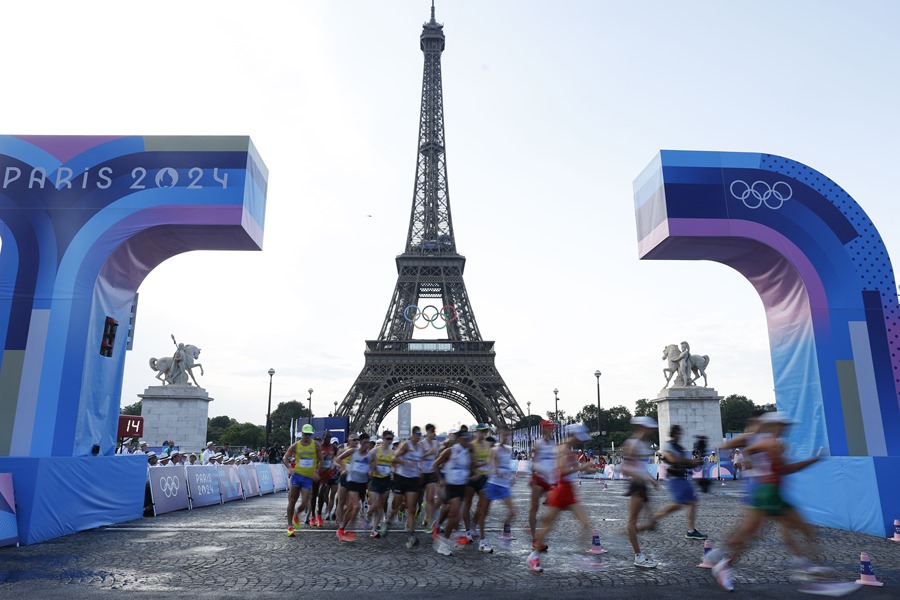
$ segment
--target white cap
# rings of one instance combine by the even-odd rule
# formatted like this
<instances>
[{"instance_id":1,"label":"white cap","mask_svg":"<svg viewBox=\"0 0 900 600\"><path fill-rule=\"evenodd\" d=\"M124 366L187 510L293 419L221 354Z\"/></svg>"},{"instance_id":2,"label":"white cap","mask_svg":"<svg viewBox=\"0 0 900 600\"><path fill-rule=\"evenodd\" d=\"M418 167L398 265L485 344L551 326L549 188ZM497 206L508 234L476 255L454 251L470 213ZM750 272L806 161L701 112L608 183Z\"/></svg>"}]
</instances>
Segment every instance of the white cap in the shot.
<instances>
[{"instance_id":1,"label":"white cap","mask_svg":"<svg viewBox=\"0 0 900 600\"><path fill-rule=\"evenodd\" d=\"M648 416L636 416L631 419L631 425L639 426L650 429L657 429L658 425L656 421L652 418Z\"/></svg>"},{"instance_id":2,"label":"white cap","mask_svg":"<svg viewBox=\"0 0 900 600\"><path fill-rule=\"evenodd\" d=\"M213 445L215 444L211 441L208 441L206 445L208 446Z\"/></svg>"},{"instance_id":3,"label":"white cap","mask_svg":"<svg viewBox=\"0 0 900 600\"><path fill-rule=\"evenodd\" d=\"M139 443L139 445L147 445L147 442L143 440L140 440Z\"/></svg>"},{"instance_id":4,"label":"white cap","mask_svg":"<svg viewBox=\"0 0 900 600\"><path fill-rule=\"evenodd\" d=\"M148 459L153 457L157 457L157 455L154 451L150 451L145 455L149 458Z\"/></svg>"},{"instance_id":5,"label":"white cap","mask_svg":"<svg viewBox=\"0 0 900 600\"><path fill-rule=\"evenodd\" d=\"M575 436L578 440L583 441L588 441L592 439L588 431L587 427L582 424L576 424L568 426L567 431L568 435Z\"/></svg>"},{"instance_id":6,"label":"white cap","mask_svg":"<svg viewBox=\"0 0 900 600\"><path fill-rule=\"evenodd\" d=\"M332 437L330 441L331 444L339 444L340 442L340 440L336 437Z\"/></svg>"},{"instance_id":7,"label":"white cap","mask_svg":"<svg viewBox=\"0 0 900 600\"><path fill-rule=\"evenodd\" d=\"M766 412L761 415L758 420L761 423L768 423L793 424L794 422L786 413L779 411L769 411L771 412Z\"/></svg>"},{"instance_id":8,"label":"white cap","mask_svg":"<svg viewBox=\"0 0 900 600\"><path fill-rule=\"evenodd\" d=\"M448 435L458 434L458 429L451 429L448 431Z\"/></svg>"}]
</instances>

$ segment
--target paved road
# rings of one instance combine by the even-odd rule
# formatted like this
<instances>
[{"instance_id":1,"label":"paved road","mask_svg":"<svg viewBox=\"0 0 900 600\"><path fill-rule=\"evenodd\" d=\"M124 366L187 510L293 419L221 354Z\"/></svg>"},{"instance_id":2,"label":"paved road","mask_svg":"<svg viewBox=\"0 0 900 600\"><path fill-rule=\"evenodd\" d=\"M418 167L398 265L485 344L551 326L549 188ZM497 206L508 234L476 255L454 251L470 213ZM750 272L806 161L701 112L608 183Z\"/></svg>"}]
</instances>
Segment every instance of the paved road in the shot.
<instances>
[{"instance_id":1,"label":"paved road","mask_svg":"<svg viewBox=\"0 0 900 600\"><path fill-rule=\"evenodd\" d=\"M110 596L121 590L146 599L175 594L197 598L277 598L311 592L319 599L380 596L395 598L451 598L475 593L489 598L552 597L558 600L602 593L604 598L631 598L649 591L656 598L696 597L700 590L705 595L741 598L809 597L798 593L786 565L787 552L771 525L737 567L733 595L720 591L707 569L695 568L702 555L702 542L684 539L684 517L676 513L665 520L657 531L641 535L646 550L660 562L656 570L640 570L631 565L632 555L624 530L625 505L624 482L612 482L606 492L600 482L586 481L579 491L609 553L604 556L605 570L583 573L575 563L578 531L573 517L564 514L550 538L544 574L531 574L526 565L529 543L527 531L513 530L517 538L511 549L483 555L472 545L457 550L451 558L436 554L423 533L423 545L407 551L405 535L398 529L384 539L342 543L336 540L333 526L303 530L296 539L284 535L284 493L166 515L75 534L33 546L0 549L0 598L32 597L78 599ZM854 598L900 598L900 544L869 536L819 528L825 561L847 582L857 579L860 552L867 551L883 588L862 588ZM714 487L710 495L702 495L698 527L716 541L740 518L742 484L730 484ZM526 524L527 499L524 479L516 483L519 528ZM500 510L489 518L489 537L498 535ZM660 506L667 498L662 491L654 493L653 506Z\"/></svg>"}]
</instances>

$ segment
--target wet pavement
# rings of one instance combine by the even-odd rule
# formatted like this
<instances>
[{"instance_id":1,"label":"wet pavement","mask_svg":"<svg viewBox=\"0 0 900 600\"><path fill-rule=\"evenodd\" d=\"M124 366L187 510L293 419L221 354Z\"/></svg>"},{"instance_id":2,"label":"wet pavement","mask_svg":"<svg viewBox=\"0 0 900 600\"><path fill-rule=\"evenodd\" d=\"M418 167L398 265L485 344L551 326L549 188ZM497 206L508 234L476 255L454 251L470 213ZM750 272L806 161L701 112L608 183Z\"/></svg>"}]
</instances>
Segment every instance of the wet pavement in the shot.
<instances>
[{"instance_id":1,"label":"wet pavement","mask_svg":"<svg viewBox=\"0 0 900 600\"><path fill-rule=\"evenodd\" d=\"M338 542L333 524L301 531L295 539L286 537L284 513L287 495L283 493L174 513L75 534L31 546L0 549L0 598L32 597L77 599L109 596L124 591L149 598L174 595L208 598L284 597L312 591L319 598L388 596L399 598L446 598L475 593L488 598L552 597L556 600L602 594L604 598L631 598L649 591L656 599L703 595L727 595L717 587L708 569L696 568L703 555L703 542L684 538L685 518L681 512L667 517L656 531L641 534L642 547L660 563L656 569L640 570L632 565L633 555L623 528L626 511L625 482L610 482L606 492L602 482L586 480L578 490L606 550L600 570L585 571L578 559L584 549L578 543L578 526L573 516L562 514L549 538L543 574L532 574L525 565L530 545L527 527L527 483L522 477L514 488L517 516L513 531L516 539L510 548L483 555L474 544L456 548L450 557L439 556L431 547L430 534L420 533L421 545L410 550L405 547L406 536L396 525L385 539L370 539L362 534L356 543ZM860 552L867 552L883 588L861 587L854 598L900 598L900 545L881 538L817 527L825 563L841 581L858 579ZM769 524L736 568L734 598L779 598L802 597L787 565L788 554L775 527ZM711 494L701 494L697 526L716 544L740 518L743 484L730 482L713 486ZM488 521L488 540L496 543L504 510L495 503ZM652 506L659 507L668 499L664 490L652 493Z\"/></svg>"}]
</instances>

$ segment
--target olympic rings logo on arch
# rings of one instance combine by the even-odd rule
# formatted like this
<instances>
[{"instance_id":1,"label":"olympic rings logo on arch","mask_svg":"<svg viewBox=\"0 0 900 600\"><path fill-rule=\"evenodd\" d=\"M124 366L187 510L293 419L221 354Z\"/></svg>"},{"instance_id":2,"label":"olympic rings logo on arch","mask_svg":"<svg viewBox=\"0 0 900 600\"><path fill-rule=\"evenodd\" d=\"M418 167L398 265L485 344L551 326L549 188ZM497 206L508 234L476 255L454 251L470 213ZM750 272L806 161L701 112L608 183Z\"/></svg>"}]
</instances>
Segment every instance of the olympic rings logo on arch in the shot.
<instances>
[{"instance_id":1,"label":"olympic rings logo on arch","mask_svg":"<svg viewBox=\"0 0 900 600\"><path fill-rule=\"evenodd\" d=\"M404 309L403 314L404 318L411 323L418 329L426 329L429 325L435 329L442 329L446 328L447 324L456 321L458 317L456 309L453 305L446 305L439 309L432 304L420 309L415 305L409 305ZM424 324L420 326L418 322L420 319ZM432 314L427 313L429 309L433 310ZM440 326L436 323L442 323Z\"/></svg>"},{"instance_id":2,"label":"olympic rings logo on arch","mask_svg":"<svg viewBox=\"0 0 900 600\"><path fill-rule=\"evenodd\" d=\"M180 486L180 482L179 477L167 476L159 478L160 487L167 498L177 496Z\"/></svg>"},{"instance_id":3,"label":"olympic rings logo on arch","mask_svg":"<svg viewBox=\"0 0 900 600\"><path fill-rule=\"evenodd\" d=\"M746 207L752 209L760 208L764 204L772 210L779 210L787 200L791 199L793 191L790 185L782 180L771 185L763 181L756 181L750 184L742 180L734 180L730 186L730 193L737 199L741 200ZM775 199L770 203L771 198Z\"/></svg>"}]
</instances>

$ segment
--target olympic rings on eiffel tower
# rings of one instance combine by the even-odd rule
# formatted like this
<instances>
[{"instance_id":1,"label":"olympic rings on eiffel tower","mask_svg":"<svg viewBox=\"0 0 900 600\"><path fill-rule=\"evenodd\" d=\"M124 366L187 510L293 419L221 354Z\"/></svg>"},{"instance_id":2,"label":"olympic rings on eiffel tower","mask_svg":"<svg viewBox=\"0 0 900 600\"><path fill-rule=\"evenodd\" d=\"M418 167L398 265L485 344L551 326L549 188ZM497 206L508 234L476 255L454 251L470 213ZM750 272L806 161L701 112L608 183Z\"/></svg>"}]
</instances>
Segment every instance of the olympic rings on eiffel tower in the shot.
<instances>
[{"instance_id":1,"label":"olympic rings on eiffel tower","mask_svg":"<svg viewBox=\"0 0 900 600\"><path fill-rule=\"evenodd\" d=\"M420 310L416 305L409 305L403 310L403 315L406 320L413 323L417 329L425 329L430 325L435 329L443 329L450 323L456 320L458 316L454 305L445 305L440 311L435 305L429 305ZM434 314L430 316L426 313L429 308L433 309ZM421 319L424 323L421 327L416 323ZM438 326L439 319L443 324ZM450 316L452 311L452 317Z\"/></svg>"}]
</instances>

